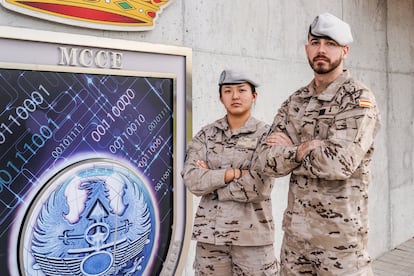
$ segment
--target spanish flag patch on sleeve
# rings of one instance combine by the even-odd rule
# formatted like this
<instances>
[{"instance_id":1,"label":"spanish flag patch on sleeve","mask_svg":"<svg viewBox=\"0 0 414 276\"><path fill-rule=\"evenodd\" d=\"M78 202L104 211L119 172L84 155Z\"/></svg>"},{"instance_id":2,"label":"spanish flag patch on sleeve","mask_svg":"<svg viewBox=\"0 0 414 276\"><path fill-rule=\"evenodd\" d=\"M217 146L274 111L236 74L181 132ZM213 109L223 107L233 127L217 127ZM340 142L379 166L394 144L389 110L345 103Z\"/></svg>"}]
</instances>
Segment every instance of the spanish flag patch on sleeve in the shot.
<instances>
[{"instance_id":1,"label":"spanish flag patch on sleeve","mask_svg":"<svg viewBox=\"0 0 414 276\"><path fill-rule=\"evenodd\" d=\"M362 107L372 107L372 102L368 99L359 99L359 106Z\"/></svg>"}]
</instances>

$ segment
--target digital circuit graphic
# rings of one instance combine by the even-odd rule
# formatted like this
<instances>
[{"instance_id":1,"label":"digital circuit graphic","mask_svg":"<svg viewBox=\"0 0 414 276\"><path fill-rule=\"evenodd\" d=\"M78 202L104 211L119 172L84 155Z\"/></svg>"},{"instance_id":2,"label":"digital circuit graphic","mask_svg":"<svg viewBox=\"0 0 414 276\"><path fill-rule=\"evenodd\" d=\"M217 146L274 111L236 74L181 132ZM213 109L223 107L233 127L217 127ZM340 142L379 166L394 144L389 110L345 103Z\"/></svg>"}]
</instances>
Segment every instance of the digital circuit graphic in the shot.
<instances>
[{"instance_id":1,"label":"digital circuit graphic","mask_svg":"<svg viewBox=\"0 0 414 276\"><path fill-rule=\"evenodd\" d=\"M11 271L17 270L12 264L18 264L19 272L25 275L63 275L59 269L65 264L73 263L71 275L140 275L146 271L158 274L166 257L171 235L174 212L174 189L173 185L174 151L173 119L174 81L171 77L156 77L25 70L17 69L0 69L0 161L0 254L9 258L0 258L0 265ZM17 241L13 235L16 231L22 233ZM47 271L51 266L60 267L55 271ZM96 269L96 262L103 264Z\"/></svg>"}]
</instances>

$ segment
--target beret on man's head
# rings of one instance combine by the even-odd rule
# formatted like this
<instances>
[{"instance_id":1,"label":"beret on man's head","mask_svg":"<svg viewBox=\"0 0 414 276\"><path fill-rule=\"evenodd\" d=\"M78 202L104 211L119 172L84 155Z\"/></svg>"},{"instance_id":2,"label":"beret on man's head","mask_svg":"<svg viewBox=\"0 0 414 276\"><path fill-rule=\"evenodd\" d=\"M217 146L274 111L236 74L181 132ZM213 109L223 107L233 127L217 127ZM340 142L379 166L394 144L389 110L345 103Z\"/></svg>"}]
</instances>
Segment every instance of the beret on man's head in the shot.
<instances>
[{"instance_id":1,"label":"beret on man's head","mask_svg":"<svg viewBox=\"0 0 414 276\"><path fill-rule=\"evenodd\" d=\"M218 85L231 84L241 84L245 82L247 82L254 86L254 87L258 87L259 85L258 83L254 81L250 78L243 72L231 70L223 70L220 75L219 81Z\"/></svg>"},{"instance_id":2,"label":"beret on man's head","mask_svg":"<svg viewBox=\"0 0 414 276\"><path fill-rule=\"evenodd\" d=\"M343 46L352 43L353 39L351 31L349 24L348 24L335 16L329 13L324 13L317 16L311 24L309 28L309 32L312 36L319 37L328 37L334 40L339 44Z\"/></svg>"}]
</instances>

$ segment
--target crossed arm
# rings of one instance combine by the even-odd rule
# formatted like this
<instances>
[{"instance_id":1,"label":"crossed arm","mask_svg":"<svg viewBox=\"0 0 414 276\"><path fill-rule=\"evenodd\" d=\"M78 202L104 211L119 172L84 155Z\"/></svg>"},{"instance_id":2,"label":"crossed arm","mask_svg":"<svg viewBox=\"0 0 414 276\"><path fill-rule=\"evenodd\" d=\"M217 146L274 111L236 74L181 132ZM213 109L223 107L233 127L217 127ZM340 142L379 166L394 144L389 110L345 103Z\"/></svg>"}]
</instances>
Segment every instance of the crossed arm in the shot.
<instances>
[{"instance_id":1,"label":"crossed arm","mask_svg":"<svg viewBox=\"0 0 414 276\"><path fill-rule=\"evenodd\" d=\"M267 144L271 146L293 146L293 143L287 135L282 132L275 132L271 134L266 138L266 140ZM308 153L321 145L321 140L311 140L302 143L298 146L296 156L296 161L301 162Z\"/></svg>"},{"instance_id":2,"label":"crossed arm","mask_svg":"<svg viewBox=\"0 0 414 276\"><path fill-rule=\"evenodd\" d=\"M226 183L228 183L236 179L238 179L247 174L248 172L248 170L244 170L231 168L227 168L225 172L224 181ZM197 160L196 163L198 167L205 169L209 169L208 165L202 160Z\"/></svg>"}]
</instances>

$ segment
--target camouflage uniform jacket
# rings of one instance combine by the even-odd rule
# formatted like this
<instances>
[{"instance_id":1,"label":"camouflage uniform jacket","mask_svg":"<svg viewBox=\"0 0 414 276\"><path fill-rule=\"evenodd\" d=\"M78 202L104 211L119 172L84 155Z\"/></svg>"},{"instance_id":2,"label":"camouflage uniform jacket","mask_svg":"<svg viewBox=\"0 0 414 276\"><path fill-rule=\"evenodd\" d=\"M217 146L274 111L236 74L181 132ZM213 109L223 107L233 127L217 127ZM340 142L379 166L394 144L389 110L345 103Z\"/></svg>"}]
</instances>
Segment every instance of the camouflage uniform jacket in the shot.
<instances>
[{"instance_id":1,"label":"camouflage uniform jacket","mask_svg":"<svg viewBox=\"0 0 414 276\"><path fill-rule=\"evenodd\" d=\"M291 173L288 196L288 205L284 213L283 226L285 233L324 249L345 252L366 249L368 226L368 187L371 175L369 167L373 153L373 140L380 126L379 114L373 93L365 86L351 78L346 70L318 96L314 96L314 81L292 94L282 105L275 117L272 127L275 131L281 131L288 135L295 145L290 147L275 146L269 147L265 144L261 148L260 163L266 174L277 177ZM295 159L298 144L313 139L322 140L322 146L313 150L299 164Z\"/></svg>"},{"instance_id":2,"label":"camouflage uniform jacket","mask_svg":"<svg viewBox=\"0 0 414 276\"><path fill-rule=\"evenodd\" d=\"M185 185L192 193L201 198L195 217L192 236L194 240L217 245L232 244L242 246L256 246L273 244L274 238L274 225L272 213L272 205L270 197L273 186L273 179L259 174L251 170L239 179L228 183L224 182L226 168L250 169L252 159L259 141L269 130L268 126L263 122L251 117L242 128L232 133L225 117L202 128L188 144L186 159L182 173ZM206 162L209 169L200 168L195 164L198 159ZM213 194L216 189L217 195Z\"/></svg>"}]
</instances>

